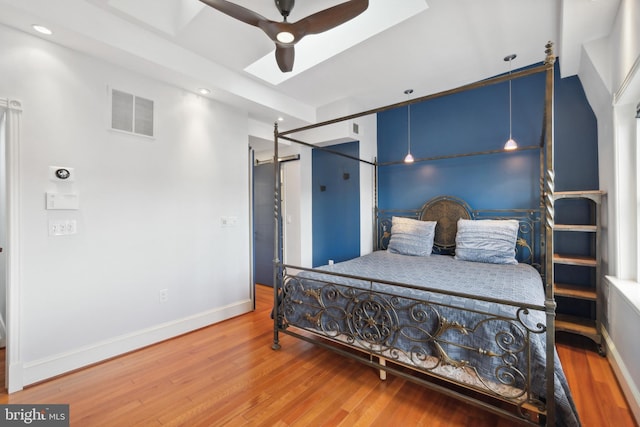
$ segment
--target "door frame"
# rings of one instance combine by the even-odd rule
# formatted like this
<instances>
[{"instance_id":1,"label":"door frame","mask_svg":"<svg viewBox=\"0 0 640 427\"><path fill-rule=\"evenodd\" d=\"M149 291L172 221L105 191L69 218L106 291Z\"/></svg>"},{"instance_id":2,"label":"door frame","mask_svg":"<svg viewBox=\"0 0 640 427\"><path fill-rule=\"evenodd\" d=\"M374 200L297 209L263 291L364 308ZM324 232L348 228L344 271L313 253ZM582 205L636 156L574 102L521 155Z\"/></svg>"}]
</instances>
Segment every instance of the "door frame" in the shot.
<instances>
[{"instance_id":1,"label":"door frame","mask_svg":"<svg viewBox=\"0 0 640 427\"><path fill-rule=\"evenodd\" d=\"M278 161L280 165L279 176L281 192L280 191L281 205L283 212L286 212L286 199L284 190L285 182L285 171L283 166L287 163L300 160L300 154L294 154L278 158ZM273 155L269 158L261 160L255 158L255 151L253 151L251 158L252 163L250 168L252 172L250 180L251 187L250 191L251 205L251 220L252 228L255 221L255 209L253 197L254 191L254 181L253 168L257 166L274 163ZM251 267L252 271L252 282L255 287L255 240L254 231L253 227L251 231L252 241L252 263ZM284 243L283 246L283 260L280 261L284 263L284 254L286 251L286 221L284 221L281 237Z\"/></svg>"},{"instance_id":2,"label":"door frame","mask_svg":"<svg viewBox=\"0 0 640 427\"><path fill-rule=\"evenodd\" d=\"M21 246L20 223L21 215L20 190L21 186L20 175L20 155L22 103L20 101L0 98L0 108L5 114L5 162L7 210L7 239L5 251L6 261L6 319L5 384L8 394L24 389L23 370L20 348L21 314Z\"/></svg>"}]
</instances>

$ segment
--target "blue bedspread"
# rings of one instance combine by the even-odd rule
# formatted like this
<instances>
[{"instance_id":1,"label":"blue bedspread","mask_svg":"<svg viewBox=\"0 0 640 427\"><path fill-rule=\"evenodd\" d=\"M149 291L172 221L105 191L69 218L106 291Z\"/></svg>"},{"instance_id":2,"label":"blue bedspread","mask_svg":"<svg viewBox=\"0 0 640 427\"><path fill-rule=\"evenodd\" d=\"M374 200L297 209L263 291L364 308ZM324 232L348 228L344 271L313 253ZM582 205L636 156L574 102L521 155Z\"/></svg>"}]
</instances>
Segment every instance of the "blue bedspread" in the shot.
<instances>
[{"instance_id":1,"label":"blue bedspread","mask_svg":"<svg viewBox=\"0 0 640 427\"><path fill-rule=\"evenodd\" d=\"M321 267L324 271L370 278L366 281L312 272L301 272L285 286L286 295L283 308L288 324L310 329L323 329L328 336L342 332L379 349L388 347L402 349L413 358L421 360L423 355L446 359L445 364L470 366L480 375L498 383L510 383L515 387L526 387L526 380L516 374L521 371L526 372L527 351L519 348L524 340L530 340L531 356L531 392L538 396L544 396L546 382L545 377L546 341L539 325L545 325L545 313L537 310L524 311L518 307L451 294L465 294L497 300L517 302L522 305L543 306L545 299L540 273L528 264L502 265L480 263L457 260L450 256L434 255L423 257L400 255L381 250L368 255L338 264ZM555 352L555 396L558 426L580 426L579 420L559 358ZM365 304L353 295L370 288L384 293L385 308L374 300L361 307L353 307L354 304ZM410 322L417 327L389 328L378 326L386 323L406 325ZM408 289L375 281L395 282L416 286ZM350 286L323 286L325 282ZM352 305L346 311L340 304ZM429 304L415 303L425 299ZM488 358L486 353L497 355Z\"/></svg>"}]
</instances>

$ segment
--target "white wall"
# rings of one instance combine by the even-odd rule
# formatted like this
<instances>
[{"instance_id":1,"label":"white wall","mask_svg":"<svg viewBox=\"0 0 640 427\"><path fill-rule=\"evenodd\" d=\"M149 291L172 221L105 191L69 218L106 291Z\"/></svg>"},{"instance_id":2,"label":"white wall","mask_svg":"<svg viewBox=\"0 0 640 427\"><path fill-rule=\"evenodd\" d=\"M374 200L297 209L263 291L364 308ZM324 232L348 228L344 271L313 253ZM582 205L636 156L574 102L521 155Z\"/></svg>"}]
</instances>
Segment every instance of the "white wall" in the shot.
<instances>
[{"instance_id":1,"label":"white wall","mask_svg":"<svg viewBox=\"0 0 640 427\"><path fill-rule=\"evenodd\" d=\"M621 0L614 27L608 38L590 43L584 48L579 76L598 121L599 175L601 188L607 192L604 216L604 233L605 247L603 273L608 275L603 284L606 310L604 324L608 355L636 418L640 420L640 372L637 368L640 357L640 348L635 340L630 338L633 334L633 326L640 324L640 286L638 275L639 244L638 237L638 224L640 192L637 183L639 160L637 149L638 133L634 107L640 100L640 70L640 3L636 0Z\"/></svg>"},{"instance_id":2,"label":"white wall","mask_svg":"<svg viewBox=\"0 0 640 427\"><path fill-rule=\"evenodd\" d=\"M638 249L634 242L619 237L637 234L637 219L638 213L635 201L638 190L633 178L637 175L636 162L636 143L635 106L640 100L640 93L632 94L633 88L639 87L628 82L640 79L640 73L632 67L640 60L640 3L633 0L622 0L612 32L607 39L594 41L586 46L583 52L579 76L598 121L599 169L601 189L607 191L607 210L605 214L607 221L607 252L604 256L610 261L606 266L605 273L632 280L638 280L637 261Z\"/></svg>"},{"instance_id":3,"label":"white wall","mask_svg":"<svg viewBox=\"0 0 640 427\"><path fill-rule=\"evenodd\" d=\"M247 115L228 107L0 25L0 96L21 100L23 109L20 155L21 243L21 355L25 385L246 311L251 310L250 277ZM154 141L107 130L107 86L128 91L155 101L157 130ZM44 194L56 187L47 177L49 165L75 167L77 178L72 189L80 195L79 211L45 211ZM48 221L57 220L77 220L77 235L48 237ZM236 227L221 227L221 216L238 217ZM160 289L168 289L168 301L160 304L158 294Z\"/></svg>"},{"instance_id":4,"label":"white wall","mask_svg":"<svg viewBox=\"0 0 640 427\"><path fill-rule=\"evenodd\" d=\"M374 190L375 182L375 169L372 165L365 163L360 163L360 217L361 255L371 253L374 247L375 221L376 216L375 209L375 194ZM375 163L377 155L377 115L371 115L352 120L357 123L360 130L359 139L360 159Z\"/></svg>"}]
</instances>

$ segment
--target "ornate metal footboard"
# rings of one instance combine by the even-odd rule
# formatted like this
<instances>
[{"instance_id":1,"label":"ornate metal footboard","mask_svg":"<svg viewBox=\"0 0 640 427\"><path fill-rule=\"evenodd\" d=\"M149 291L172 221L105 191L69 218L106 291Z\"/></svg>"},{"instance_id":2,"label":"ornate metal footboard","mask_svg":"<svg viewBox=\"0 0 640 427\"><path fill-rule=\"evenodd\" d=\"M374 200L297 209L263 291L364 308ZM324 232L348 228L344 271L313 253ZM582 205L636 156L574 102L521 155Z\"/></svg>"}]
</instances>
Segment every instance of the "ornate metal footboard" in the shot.
<instances>
[{"instance_id":1,"label":"ornate metal footboard","mask_svg":"<svg viewBox=\"0 0 640 427\"><path fill-rule=\"evenodd\" d=\"M327 345L332 349L376 367L424 384L425 379L418 375L408 375L399 367L406 367L427 377L442 379L496 400L509 403L509 409L502 408L448 387L441 388L431 382L426 382L443 392L521 422L537 424L546 412L545 391L541 379L545 376L544 351L544 306L514 305L508 301L484 299L457 293L425 292L414 287L355 276L334 275L330 272L306 272L295 275L286 274L286 265L276 316L280 331L318 344L318 337L359 351L341 351L334 346Z\"/></svg>"}]
</instances>

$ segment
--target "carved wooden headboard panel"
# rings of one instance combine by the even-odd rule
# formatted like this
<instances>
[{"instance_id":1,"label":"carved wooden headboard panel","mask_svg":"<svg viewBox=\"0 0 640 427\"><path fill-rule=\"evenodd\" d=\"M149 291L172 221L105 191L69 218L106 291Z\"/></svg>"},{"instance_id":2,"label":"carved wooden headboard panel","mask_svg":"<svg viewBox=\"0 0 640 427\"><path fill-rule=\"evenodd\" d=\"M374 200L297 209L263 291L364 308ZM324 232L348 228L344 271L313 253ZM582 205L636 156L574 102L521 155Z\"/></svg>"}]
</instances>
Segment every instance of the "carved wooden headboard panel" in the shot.
<instances>
[{"instance_id":1,"label":"carved wooden headboard panel","mask_svg":"<svg viewBox=\"0 0 640 427\"><path fill-rule=\"evenodd\" d=\"M457 223L459 219L472 219L472 212L467 203L460 199L450 196L440 196L430 200L424 204L420 211L419 219L425 221L437 221L434 240L434 253L453 255L455 250L455 241L457 229Z\"/></svg>"}]
</instances>

